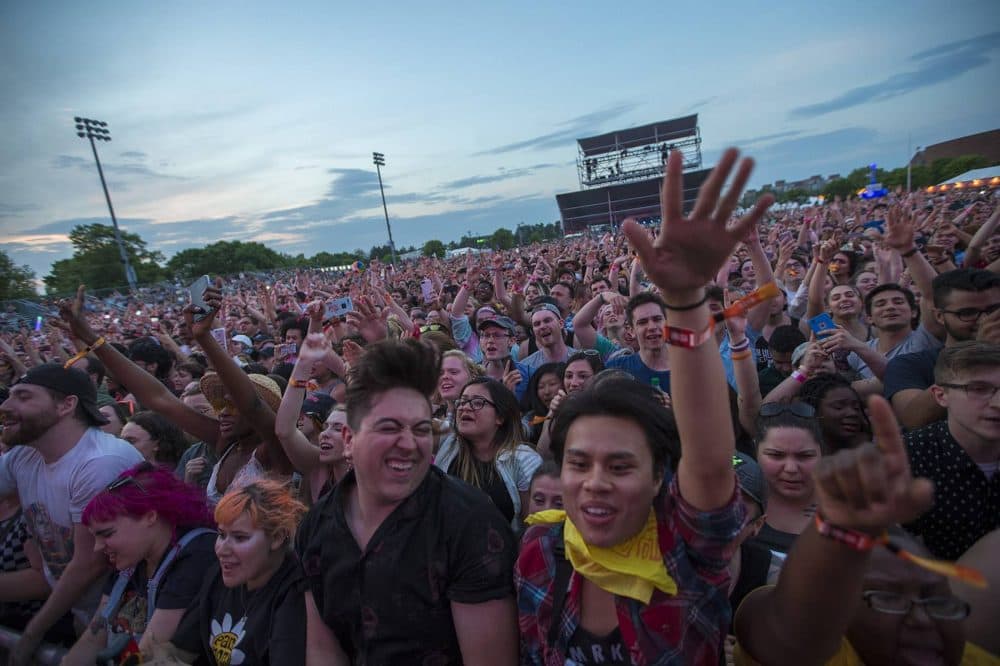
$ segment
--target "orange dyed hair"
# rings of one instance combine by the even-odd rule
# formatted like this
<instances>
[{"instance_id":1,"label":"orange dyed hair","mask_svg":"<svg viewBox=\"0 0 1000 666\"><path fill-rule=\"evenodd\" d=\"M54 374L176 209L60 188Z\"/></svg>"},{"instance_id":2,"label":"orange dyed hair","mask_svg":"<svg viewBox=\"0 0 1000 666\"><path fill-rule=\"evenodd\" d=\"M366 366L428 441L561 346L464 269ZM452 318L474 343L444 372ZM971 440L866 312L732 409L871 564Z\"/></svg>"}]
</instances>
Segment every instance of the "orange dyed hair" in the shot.
<instances>
[{"instance_id":1,"label":"orange dyed hair","mask_svg":"<svg viewBox=\"0 0 1000 666\"><path fill-rule=\"evenodd\" d=\"M220 525L231 524L246 512L255 528L261 529L271 538L283 535L290 540L294 535L298 525L307 510L304 504L293 497L285 485L273 480L262 479L226 493L215 508L215 520Z\"/></svg>"}]
</instances>

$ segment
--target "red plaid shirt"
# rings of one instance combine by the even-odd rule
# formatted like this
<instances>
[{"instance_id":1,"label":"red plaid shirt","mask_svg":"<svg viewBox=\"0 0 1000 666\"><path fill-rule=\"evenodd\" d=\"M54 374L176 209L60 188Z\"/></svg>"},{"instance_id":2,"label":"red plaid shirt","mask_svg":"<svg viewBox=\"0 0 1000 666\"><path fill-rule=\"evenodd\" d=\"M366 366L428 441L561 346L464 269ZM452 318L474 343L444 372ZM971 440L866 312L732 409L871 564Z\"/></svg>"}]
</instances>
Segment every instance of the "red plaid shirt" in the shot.
<instances>
[{"instance_id":1,"label":"red plaid shirt","mask_svg":"<svg viewBox=\"0 0 1000 666\"><path fill-rule=\"evenodd\" d=\"M654 502L657 518L660 548L667 571L677 584L677 595L669 595L657 589L647 605L626 597L616 596L615 601L622 638L633 663L639 666L661 666L672 664L716 666L719 662L725 632L730 622L731 611L727 596L729 576L727 566L736 550L735 539L742 527L746 513L737 488L726 506L712 512L700 512L681 498L675 476L667 492L661 493ZM562 536L562 525L540 525L531 528L525 535L515 574L521 643L521 663L540 666L563 666L569 662L568 644L580 622L581 576L573 572L560 616L558 638L553 646L546 642L552 618L556 557L553 546Z\"/></svg>"}]
</instances>

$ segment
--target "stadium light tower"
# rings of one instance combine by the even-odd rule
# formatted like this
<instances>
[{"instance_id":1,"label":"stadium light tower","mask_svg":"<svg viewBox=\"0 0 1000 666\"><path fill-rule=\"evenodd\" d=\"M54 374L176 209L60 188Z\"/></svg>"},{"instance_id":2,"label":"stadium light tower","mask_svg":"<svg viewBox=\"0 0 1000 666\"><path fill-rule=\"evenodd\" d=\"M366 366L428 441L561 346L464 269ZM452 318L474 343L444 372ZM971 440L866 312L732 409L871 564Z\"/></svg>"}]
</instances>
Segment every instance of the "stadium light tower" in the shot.
<instances>
[{"instance_id":1,"label":"stadium light tower","mask_svg":"<svg viewBox=\"0 0 1000 666\"><path fill-rule=\"evenodd\" d=\"M123 264L127 281L132 291L137 292L136 275L129 261L121 236L106 183L94 140L111 141L110 133L105 122L79 117L74 117L78 137L89 139L99 174L112 222L116 242L119 250L120 260Z\"/></svg>"},{"instance_id":2,"label":"stadium light tower","mask_svg":"<svg viewBox=\"0 0 1000 666\"><path fill-rule=\"evenodd\" d=\"M396 253L394 242L392 238L391 227L389 220L380 170L380 166L385 166L385 161L384 154L377 152L373 152L373 162L377 169L379 183L389 241L393 263L398 263Z\"/></svg>"}]
</instances>

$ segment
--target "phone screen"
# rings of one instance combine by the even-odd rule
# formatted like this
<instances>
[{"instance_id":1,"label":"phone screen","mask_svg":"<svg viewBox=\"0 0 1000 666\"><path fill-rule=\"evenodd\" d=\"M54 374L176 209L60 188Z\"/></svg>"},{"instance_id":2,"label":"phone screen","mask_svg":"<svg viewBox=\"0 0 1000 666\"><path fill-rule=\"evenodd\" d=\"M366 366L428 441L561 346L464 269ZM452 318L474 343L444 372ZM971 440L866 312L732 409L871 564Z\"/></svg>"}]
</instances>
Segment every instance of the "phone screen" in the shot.
<instances>
[{"instance_id":1,"label":"phone screen","mask_svg":"<svg viewBox=\"0 0 1000 666\"><path fill-rule=\"evenodd\" d=\"M203 313L194 313L194 321L200 321L206 318L210 309L204 298L204 294L206 290L210 285L210 280L207 275L203 275L194 282L189 288L189 295L191 304L202 309Z\"/></svg>"}]
</instances>

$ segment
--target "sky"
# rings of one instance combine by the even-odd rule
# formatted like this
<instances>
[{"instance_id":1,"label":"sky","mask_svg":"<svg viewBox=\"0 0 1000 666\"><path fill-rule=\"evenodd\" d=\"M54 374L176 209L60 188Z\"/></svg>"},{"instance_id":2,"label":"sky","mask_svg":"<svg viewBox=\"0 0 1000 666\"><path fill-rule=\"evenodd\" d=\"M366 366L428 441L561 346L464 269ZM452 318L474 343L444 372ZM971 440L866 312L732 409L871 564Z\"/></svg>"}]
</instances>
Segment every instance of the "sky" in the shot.
<instances>
[{"instance_id":1,"label":"sky","mask_svg":"<svg viewBox=\"0 0 1000 666\"><path fill-rule=\"evenodd\" d=\"M44 277L53 262L73 254L66 235L75 225L110 221L89 144L75 135L74 115L107 121L113 141L97 144L119 224L165 255L221 240L259 241L289 254L366 249L387 239L372 151L385 153L383 179L394 239L398 247L558 219L555 194L579 189L575 139L697 112L705 166L712 166L723 148L735 144L759 162L750 186L842 172L873 162L889 167L904 165L916 147L999 127L1000 42L995 1L926 2L748 3L587 2L421 3L260 2L74 3L41 0L0 5L0 173L0 249Z\"/></svg>"}]
</instances>

